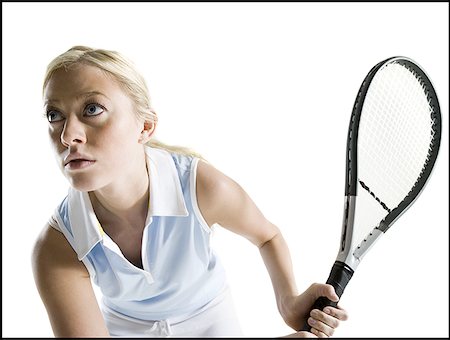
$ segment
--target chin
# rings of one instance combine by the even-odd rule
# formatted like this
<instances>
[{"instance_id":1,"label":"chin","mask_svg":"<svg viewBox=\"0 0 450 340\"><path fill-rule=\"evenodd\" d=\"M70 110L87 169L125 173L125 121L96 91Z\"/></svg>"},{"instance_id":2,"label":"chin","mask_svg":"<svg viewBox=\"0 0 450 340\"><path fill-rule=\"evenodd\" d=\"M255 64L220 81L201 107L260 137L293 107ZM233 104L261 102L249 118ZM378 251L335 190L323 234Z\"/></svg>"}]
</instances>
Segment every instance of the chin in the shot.
<instances>
[{"instance_id":1,"label":"chin","mask_svg":"<svg viewBox=\"0 0 450 340\"><path fill-rule=\"evenodd\" d=\"M90 176L85 176L83 179L82 176L75 176L77 177L72 177L68 178L70 184L74 189L79 191L86 192L94 191L100 188L101 184Z\"/></svg>"}]
</instances>

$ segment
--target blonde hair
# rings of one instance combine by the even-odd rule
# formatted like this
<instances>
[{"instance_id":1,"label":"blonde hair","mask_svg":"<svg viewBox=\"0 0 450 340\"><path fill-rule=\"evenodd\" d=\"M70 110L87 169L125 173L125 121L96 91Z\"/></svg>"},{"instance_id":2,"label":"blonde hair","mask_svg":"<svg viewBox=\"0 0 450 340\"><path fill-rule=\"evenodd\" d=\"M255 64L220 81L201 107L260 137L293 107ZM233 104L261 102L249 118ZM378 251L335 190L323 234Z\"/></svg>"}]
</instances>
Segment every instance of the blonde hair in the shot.
<instances>
[{"instance_id":1,"label":"blonde hair","mask_svg":"<svg viewBox=\"0 0 450 340\"><path fill-rule=\"evenodd\" d=\"M134 103L136 116L142 120L157 123L158 119L156 112L152 109L148 88L144 78L138 71L133 62L116 51L101 49L95 49L85 46L74 46L51 61L47 67L43 84L43 92L50 79L56 71L63 68L67 69L73 65L78 64L83 64L96 67L106 72L115 78ZM180 146L168 145L152 138L147 144L149 146L166 150L174 153L198 157L204 159L201 155L188 148Z\"/></svg>"}]
</instances>

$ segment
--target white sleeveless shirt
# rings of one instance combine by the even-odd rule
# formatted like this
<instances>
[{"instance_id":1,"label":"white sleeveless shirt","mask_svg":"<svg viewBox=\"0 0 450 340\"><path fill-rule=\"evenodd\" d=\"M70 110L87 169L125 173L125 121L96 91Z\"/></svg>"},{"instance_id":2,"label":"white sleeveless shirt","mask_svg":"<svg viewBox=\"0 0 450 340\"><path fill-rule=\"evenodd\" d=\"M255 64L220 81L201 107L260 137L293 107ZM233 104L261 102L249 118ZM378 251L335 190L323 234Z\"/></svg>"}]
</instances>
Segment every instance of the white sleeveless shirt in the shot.
<instances>
[{"instance_id":1,"label":"white sleeveless shirt","mask_svg":"<svg viewBox=\"0 0 450 340\"><path fill-rule=\"evenodd\" d=\"M175 320L179 322L197 314L227 291L227 284L225 271L210 244L211 229L204 220L197 204L196 191L196 170L199 158L174 154L158 149L145 146L150 184L150 203L141 246L143 269L136 267L125 258L118 246L102 229L96 217L87 192L81 192L70 188L67 196L57 208L54 215L60 230L65 236L77 254L79 260L85 264L94 283L100 287L103 306L108 315L112 313L134 319L147 321L164 320Z\"/></svg>"}]
</instances>

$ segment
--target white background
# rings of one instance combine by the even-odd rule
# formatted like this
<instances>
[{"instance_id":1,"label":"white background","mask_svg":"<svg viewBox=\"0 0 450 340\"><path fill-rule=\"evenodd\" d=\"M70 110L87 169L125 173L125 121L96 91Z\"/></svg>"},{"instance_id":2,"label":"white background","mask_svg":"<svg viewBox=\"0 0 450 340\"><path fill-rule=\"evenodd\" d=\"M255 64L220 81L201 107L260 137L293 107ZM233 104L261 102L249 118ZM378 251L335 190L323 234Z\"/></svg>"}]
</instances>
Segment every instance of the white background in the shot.
<instances>
[{"instance_id":1,"label":"white background","mask_svg":"<svg viewBox=\"0 0 450 340\"><path fill-rule=\"evenodd\" d=\"M419 199L396 223L363 260L341 299L341 305L349 312L349 319L336 330L336 337L449 337L448 148L449 19L447 3L116 3L2 3L3 86L2 129L2 256L2 336L7 337L47 337L53 335L31 273L30 253L34 239L56 206L66 194L68 184L57 168L47 140L46 122L42 117L41 86L45 68L50 60L75 44L117 50L133 59L147 80L155 108L160 118L157 135L161 141L189 146L200 152L214 165L242 185L269 219L280 227L290 248L299 289L303 292L312 282L325 282L337 254L344 198L345 150L348 123L355 96L365 75L374 64L388 57L402 55L417 61L431 77L438 94L442 111L443 129L440 154L430 181ZM240 319L247 336L273 337L292 333L278 314L269 278L257 249L243 238L218 228L213 242L226 267Z\"/></svg>"}]
</instances>

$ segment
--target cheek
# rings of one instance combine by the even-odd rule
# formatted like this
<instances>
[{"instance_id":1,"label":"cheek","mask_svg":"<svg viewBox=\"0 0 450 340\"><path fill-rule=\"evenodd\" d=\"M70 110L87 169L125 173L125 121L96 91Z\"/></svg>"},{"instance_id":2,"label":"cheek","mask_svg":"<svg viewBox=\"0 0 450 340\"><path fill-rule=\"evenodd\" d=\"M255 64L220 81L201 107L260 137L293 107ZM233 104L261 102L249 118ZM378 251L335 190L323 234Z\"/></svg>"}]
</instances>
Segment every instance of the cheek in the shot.
<instances>
[{"instance_id":1,"label":"cheek","mask_svg":"<svg viewBox=\"0 0 450 340\"><path fill-rule=\"evenodd\" d=\"M112 145L115 147L120 149L128 147L133 144L136 144L139 138L140 132L139 128L135 124L131 124L126 121L124 122L114 122L113 124L109 124L102 127L93 129L86 132L88 144L105 145L103 146Z\"/></svg>"},{"instance_id":2,"label":"cheek","mask_svg":"<svg viewBox=\"0 0 450 340\"><path fill-rule=\"evenodd\" d=\"M143 145L138 143L138 134L135 128L125 124L121 126L116 125L88 131L86 136L87 138L86 148L94 153L96 157L102 158L104 160L113 167L119 166L131 158L133 158L137 151Z\"/></svg>"},{"instance_id":3,"label":"cheek","mask_svg":"<svg viewBox=\"0 0 450 340\"><path fill-rule=\"evenodd\" d=\"M48 131L48 135L49 141L53 150L57 152L62 150L64 148L61 142L61 132L58 130L53 128L49 128Z\"/></svg>"}]
</instances>

